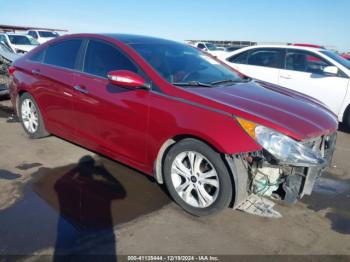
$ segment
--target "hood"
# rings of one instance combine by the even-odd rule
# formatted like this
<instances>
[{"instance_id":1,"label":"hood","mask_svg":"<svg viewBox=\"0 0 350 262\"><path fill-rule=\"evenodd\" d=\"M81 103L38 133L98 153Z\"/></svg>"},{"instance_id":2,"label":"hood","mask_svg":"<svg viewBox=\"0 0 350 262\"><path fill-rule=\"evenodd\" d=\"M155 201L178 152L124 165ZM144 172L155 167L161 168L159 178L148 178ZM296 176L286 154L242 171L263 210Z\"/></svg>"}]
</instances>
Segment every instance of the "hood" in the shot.
<instances>
[{"instance_id":1,"label":"hood","mask_svg":"<svg viewBox=\"0 0 350 262\"><path fill-rule=\"evenodd\" d=\"M211 88L191 88L191 91L201 96L221 104L225 106L225 110L232 114L271 128L283 133L297 140L304 140L333 132L337 130L338 124L336 116L330 111L315 100L310 99L306 96L281 87L281 91L274 86L270 86L261 82L253 82L239 83L228 86L215 87Z\"/></svg>"},{"instance_id":2,"label":"hood","mask_svg":"<svg viewBox=\"0 0 350 262\"><path fill-rule=\"evenodd\" d=\"M35 48L36 47L38 46L36 45L13 45L14 48L17 49L27 52L28 52Z\"/></svg>"}]
</instances>

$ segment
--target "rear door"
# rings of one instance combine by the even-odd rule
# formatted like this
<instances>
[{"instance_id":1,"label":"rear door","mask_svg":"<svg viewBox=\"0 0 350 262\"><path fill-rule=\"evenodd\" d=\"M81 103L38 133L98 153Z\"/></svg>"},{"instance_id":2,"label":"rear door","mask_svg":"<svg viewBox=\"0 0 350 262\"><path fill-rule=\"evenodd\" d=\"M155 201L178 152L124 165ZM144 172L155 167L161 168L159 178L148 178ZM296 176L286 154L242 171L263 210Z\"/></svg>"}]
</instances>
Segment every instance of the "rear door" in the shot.
<instances>
[{"instance_id":1,"label":"rear door","mask_svg":"<svg viewBox=\"0 0 350 262\"><path fill-rule=\"evenodd\" d=\"M285 69L280 70L279 81L279 85L304 93L321 101L329 107L334 113L338 115L345 96L349 80L347 76L341 72L337 75L328 75L323 72L323 69L327 66L334 66L330 62L312 52L308 51L292 49L288 49L286 55L286 62Z\"/></svg>"},{"instance_id":2,"label":"rear door","mask_svg":"<svg viewBox=\"0 0 350 262\"><path fill-rule=\"evenodd\" d=\"M285 49L279 48L256 48L239 54L227 59L229 60L231 66L240 72L247 76L260 80L276 84L278 83L279 69L283 68L284 62L285 53Z\"/></svg>"},{"instance_id":3,"label":"rear door","mask_svg":"<svg viewBox=\"0 0 350 262\"><path fill-rule=\"evenodd\" d=\"M85 54L80 73L75 74L74 84L76 89L74 95L74 114L76 121L77 136L79 137L79 142L89 148L115 158L134 160L140 162L145 162L146 154L146 136L148 127L149 93L147 90L137 89L130 89L110 84L106 74L113 70L128 70L139 74L143 74L138 68L127 56L127 55L113 44L95 39L90 39L87 44Z\"/></svg>"},{"instance_id":4,"label":"rear door","mask_svg":"<svg viewBox=\"0 0 350 262\"><path fill-rule=\"evenodd\" d=\"M64 40L49 46L44 50L36 54L30 58L31 62L30 66L31 74L34 80L32 86L35 90L33 93L41 111L44 116L46 128L51 132L68 139L74 138L75 124L72 114L73 84L73 74L76 64L79 51L81 46L82 40L78 39L72 39L68 40Z\"/></svg>"}]
</instances>

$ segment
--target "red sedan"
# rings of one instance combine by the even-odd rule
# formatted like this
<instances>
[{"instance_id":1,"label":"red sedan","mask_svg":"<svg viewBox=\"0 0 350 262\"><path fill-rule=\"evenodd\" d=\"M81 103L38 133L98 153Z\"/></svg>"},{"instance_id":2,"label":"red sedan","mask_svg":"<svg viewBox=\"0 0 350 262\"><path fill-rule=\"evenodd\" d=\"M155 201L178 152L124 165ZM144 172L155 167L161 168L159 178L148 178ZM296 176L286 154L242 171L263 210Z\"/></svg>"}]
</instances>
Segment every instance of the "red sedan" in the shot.
<instances>
[{"instance_id":1,"label":"red sedan","mask_svg":"<svg viewBox=\"0 0 350 262\"><path fill-rule=\"evenodd\" d=\"M61 37L44 44L17 60L10 69L12 80L10 91L11 99L26 132L30 138L40 138L53 134L131 166L155 178L158 183L165 183L173 199L188 212L198 216L215 213L230 205L235 209L251 195L277 198L292 203L303 196L311 193L315 180L329 163L333 152L337 127L337 118L321 103L298 93L265 83L243 78L214 58L190 46L172 41L150 37L118 34L78 34Z\"/></svg>"}]
</instances>

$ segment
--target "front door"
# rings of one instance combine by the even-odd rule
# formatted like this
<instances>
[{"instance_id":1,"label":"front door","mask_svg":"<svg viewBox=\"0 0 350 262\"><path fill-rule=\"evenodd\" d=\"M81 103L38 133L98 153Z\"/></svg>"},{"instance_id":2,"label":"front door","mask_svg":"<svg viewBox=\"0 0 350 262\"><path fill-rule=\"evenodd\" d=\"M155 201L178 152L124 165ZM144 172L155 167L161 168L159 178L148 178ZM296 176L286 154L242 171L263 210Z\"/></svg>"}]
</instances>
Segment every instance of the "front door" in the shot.
<instances>
[{"instance_id":1,"label":"front door","mask_svg":"<svg viewBox=\"0 0 350 262\"><path fill-rule=\"evenodd\" d=\"M112 44L98 40L90 40L87 44L84 62L80 73L76 73L74 82L75 90L74 96L73 111L76 121L77 137L80 143L94 150L122 160L124 159L142 162L146 162L146 135L148 128L148 116L149 104L148 106L149 93L147 90L137 89L130 89L118 86L112 85L107 78L108 72L115 70L129 70L136 73L140 73L138 68L125 54Z\"/></svg>"},{"instance_id":2,"label":"front door","mask_svg":"<svg viewBox=\"0 0 350 262\"><path fill-rule=\"evenodd\" d=\"M323 69L327 66L333 66L332 64L321 57L308 51L290 49L287 51L286 58L286 69L280 70L279 79L279 85L289 88L308 95L319 100L328 106L334 113L338 115L342 105L346 92L349 81L349 79L341 74L335 75L328 75L323 72Z\"/></svg>"}]
</instances>

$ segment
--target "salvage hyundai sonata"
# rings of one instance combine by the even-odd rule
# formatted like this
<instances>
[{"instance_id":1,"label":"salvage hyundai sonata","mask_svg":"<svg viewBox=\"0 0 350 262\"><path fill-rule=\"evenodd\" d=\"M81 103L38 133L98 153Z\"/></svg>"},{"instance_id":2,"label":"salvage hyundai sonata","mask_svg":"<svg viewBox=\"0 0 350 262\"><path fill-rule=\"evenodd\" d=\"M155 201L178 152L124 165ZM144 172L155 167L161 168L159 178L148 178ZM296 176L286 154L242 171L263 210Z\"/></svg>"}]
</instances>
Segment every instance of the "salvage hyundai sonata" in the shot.
<instances>
[{"instance_id":1,"label":"salvage hyundai sonata","mask_svg":"<svg viewBox=\"0 0 350 262\"><path fill-rule=\"evenodd\" d=\"M168 40L142 36L118 34L76 34L61 37L44 44L15 61L9 71L12 79L10 90L11 99L24 129L30 138L40 138L53 134L128 165L154 177L159 184L165 183L172 198L189 213L200 216L216 213L226 207L237 208L251 196L268 197L293 203L305 195L311 194L315 181L330 162L334 150L338 123L336 116L321 103L304 95L263 82L255 81L243 77L211 56L187 45Z\"/></svg>"}]
</instances>

